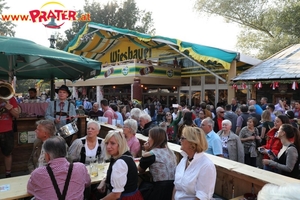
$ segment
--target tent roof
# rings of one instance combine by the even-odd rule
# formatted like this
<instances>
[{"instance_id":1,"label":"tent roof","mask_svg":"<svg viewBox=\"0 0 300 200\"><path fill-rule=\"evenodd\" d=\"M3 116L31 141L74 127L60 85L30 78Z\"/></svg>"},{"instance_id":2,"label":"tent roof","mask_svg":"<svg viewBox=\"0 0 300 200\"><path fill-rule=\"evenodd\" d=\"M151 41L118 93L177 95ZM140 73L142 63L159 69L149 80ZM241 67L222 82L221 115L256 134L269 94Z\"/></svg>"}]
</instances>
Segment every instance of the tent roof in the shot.
<instances>
[{"instance_id":1,"label":"tent roof","mask_svg":"<svg viewBox=\"0 0 300 200\"><path fill-rule=\"evenodd\" d=\"M241 61L240 66L257 64L259 61L255 59L249 59L249 57L241 56L241 54L237 52L191 43L171 38L160 36L153 36L126 29L123 29L101 24L90 22L85 25L77 34L73 40L68 44L65 50L80 55L97 60L101 60L101 57L111 50L117 43L128 40L141 48L161 48L161 49L174 51L167 45L171 45L177 49L182 53L188 55L196 61L199 62L209 62L220 64L226 69L228 70L233 60Z\"/></svg>"},{"instance_id":2,"label":"tent roof","mask_svg":"<svg viewBox=\"0 0 300 200\"><path fill-rule=\"evenodd\" d=\"M233 81L271 81L284 79L286 80L290 79L291 80L295 80L300 79L300 44L291 45L291 46L273 55L269 58L245 71L233 79Z\"/></svg>"}]
</instances>

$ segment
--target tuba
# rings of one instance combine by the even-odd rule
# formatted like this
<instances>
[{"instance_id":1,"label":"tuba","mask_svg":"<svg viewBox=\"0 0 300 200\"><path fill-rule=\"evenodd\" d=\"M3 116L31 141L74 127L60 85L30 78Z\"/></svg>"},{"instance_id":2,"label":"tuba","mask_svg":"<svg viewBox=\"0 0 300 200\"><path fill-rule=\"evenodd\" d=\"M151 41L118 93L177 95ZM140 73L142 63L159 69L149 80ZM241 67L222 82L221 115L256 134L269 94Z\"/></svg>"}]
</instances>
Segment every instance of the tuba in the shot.
<instances>
[{"instance_id":1,"label":"tuba","mask_svg":"<svg viewBox=\"0 0 300 200\"><path fill-rule=\"evenodd\" d=\"M11 99L14 95L15 93L14 89L11 84L3 82L0 82L0 99L7 100Z\"/></svg>"}]
</instances>

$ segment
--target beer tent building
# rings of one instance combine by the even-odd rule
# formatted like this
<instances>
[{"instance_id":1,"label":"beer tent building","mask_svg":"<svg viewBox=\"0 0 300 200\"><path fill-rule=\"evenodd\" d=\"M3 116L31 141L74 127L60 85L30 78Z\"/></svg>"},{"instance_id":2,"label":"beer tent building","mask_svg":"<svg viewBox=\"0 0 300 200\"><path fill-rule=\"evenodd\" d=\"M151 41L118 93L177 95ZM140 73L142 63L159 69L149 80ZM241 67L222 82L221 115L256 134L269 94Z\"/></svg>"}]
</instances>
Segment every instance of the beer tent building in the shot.
<instances>
[{"instance_id":1,"label":"beer tent building","mask_svg":"<svg viewBox=\"0 0 300 200\"><path fill-rule=\"evenodd\" d=\"M104 97L109 99L114 97L134 99L144 102L151 96L155 96L159 98L165 97L167 101L166 104L171 106L171 101L175 98L188 104L193 105L197 104L201 101L206 100L214 104L223 99L223 100L235 96L235 91L228 87L228 81L239 72L249 68L260 61L249 57L236 52L187 42L176 39L159 36L153 36L130 30L94 23L87 23L77 34L73 40L69 43L65 50L72 53L103 62L101 73L97 78L88 80L84 82L78 81L74 83L68 83L69 86L77 87L79 92L84 90L86 95L93 98L97 95L97 101Z\"/></svg>"}]
</instances>

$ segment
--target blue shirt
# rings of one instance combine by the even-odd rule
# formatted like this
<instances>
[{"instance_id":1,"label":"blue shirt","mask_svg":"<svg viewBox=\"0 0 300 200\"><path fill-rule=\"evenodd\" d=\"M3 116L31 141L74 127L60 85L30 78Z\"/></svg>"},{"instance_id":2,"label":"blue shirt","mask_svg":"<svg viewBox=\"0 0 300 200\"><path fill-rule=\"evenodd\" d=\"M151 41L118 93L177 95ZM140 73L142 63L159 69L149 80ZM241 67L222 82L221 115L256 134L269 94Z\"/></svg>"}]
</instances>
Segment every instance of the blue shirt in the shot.
<instances>
[{"instance_id":1,"label":"blue shirt","mask_svg":"<svg viewBox=\"0 0 300 200\"><path fill-rule=\"evenodd\" d=\"M254 105L256 109L255 113L256 111L256 115L257 114L261 115L263 111L261 107L258 105L256 104Z\"/></svg>"},{"instance_id":2,"label":"blue shirt","mask_svg":"<svg viewBox=\"0 0 300 200\"><path fill-rule=\"evenodd\" d=\"M77 109L80 105L83 105L83 102L80 100L76 100L75 104L76 106Z\"/></svg>"},{"instance_id":3,"label":"blue shirt","mask_svg":"<svg viewBox=\"0 0 300 200\"><path fill-rule=\"evenodd\" d=\"M206 153L208 153L214 155L223 155L222 144L220 137L212 130L212 131L207 134L206 133L206 137L208 144L208 150L207 148Z\"/></svg>"},{"instance_id":4,"label":"blue shirt","mask_svg":"<svg viewBox=\"0 0 300 200\"><path fill-rule=\"evenodd\" d=\"M124 123L122 115L119 111L114 112L116 113L118 117L117 120L120 120L120 125L122 125L123 127Z\"/></svg>"},{"instance_id":5,"label":"blue shirt","mask_svg":"<svg viewBox=\"0 0 300 200\"><path fill-rule=\"evenodd\" d=\"M198 127L202 127L199 125L201 125L201 121L203 121L199 118L196 118L194 121L194 122Z\"/></svg>"}]
</instances>

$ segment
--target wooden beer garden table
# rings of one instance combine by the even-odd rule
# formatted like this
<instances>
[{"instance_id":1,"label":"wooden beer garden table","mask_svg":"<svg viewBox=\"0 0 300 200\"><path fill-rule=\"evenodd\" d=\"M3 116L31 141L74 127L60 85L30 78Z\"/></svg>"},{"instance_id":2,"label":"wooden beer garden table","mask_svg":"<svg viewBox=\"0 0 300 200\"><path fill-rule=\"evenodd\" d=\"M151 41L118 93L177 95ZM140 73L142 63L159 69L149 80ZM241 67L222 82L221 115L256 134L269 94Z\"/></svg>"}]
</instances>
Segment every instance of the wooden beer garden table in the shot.
<instances>
[{"instance_id":1,"label":"wooden beer garden table","mask_svg":"<svg viewBox=\"0 0 300 200\"><path fill-rule=\"evenodd\" d=\"M0 198L1 200L5 200L18 199L32 196L31 194L27 193L27 183L30 177L30 175L24 175L22 176L0 179ZM100 183L101 180L105 177L106 177L106 173L108 169L109 163L105 163L104 165L104 169L98 169L98 176L96 177L91 177L91 184L95 184ZM89 166L86 167L89 168Z\"/></svg>"}]
</instances>

